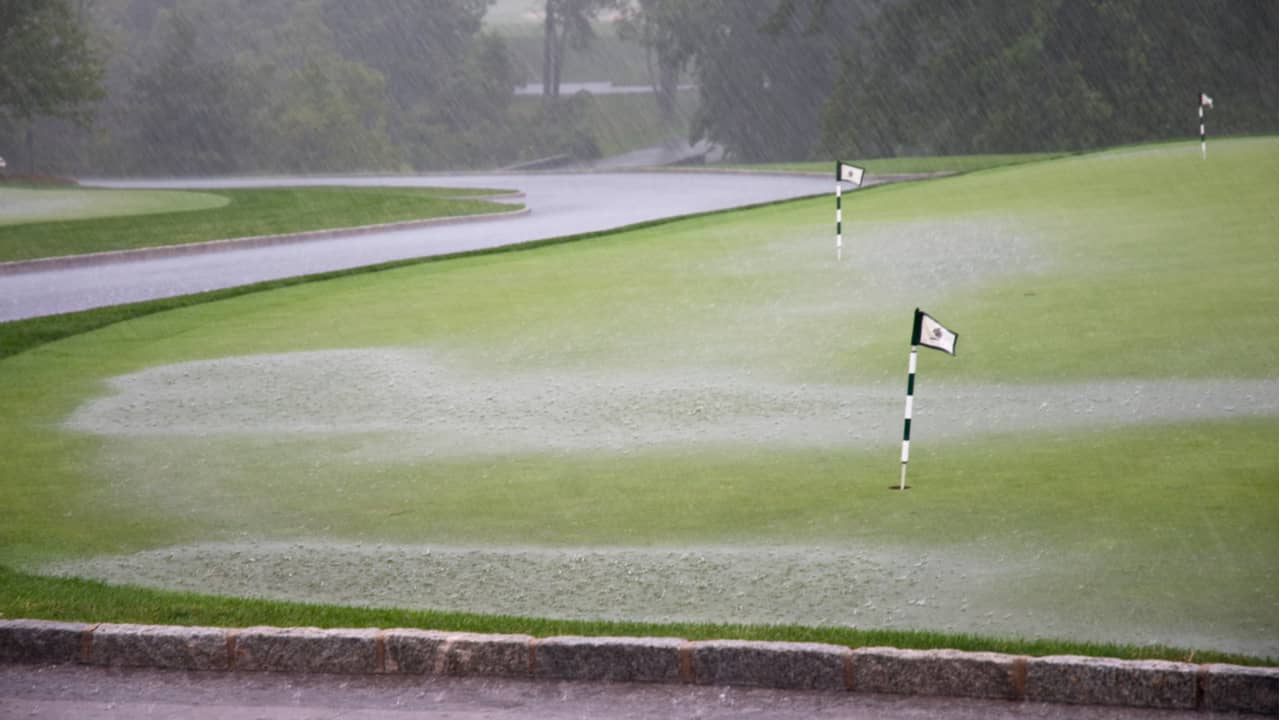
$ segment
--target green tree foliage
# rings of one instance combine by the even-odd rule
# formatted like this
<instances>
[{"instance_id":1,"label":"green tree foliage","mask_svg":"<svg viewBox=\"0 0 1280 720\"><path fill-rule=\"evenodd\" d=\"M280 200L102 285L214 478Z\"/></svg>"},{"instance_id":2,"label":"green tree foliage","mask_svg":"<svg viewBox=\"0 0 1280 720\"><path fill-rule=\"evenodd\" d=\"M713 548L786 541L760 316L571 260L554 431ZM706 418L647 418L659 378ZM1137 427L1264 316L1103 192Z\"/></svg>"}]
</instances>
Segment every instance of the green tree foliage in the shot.
<instances>
[{"instance_id":1,"label":"green tree foliage","mask_svg":"<svg viewBox=\"0 0 1280 720\"><path fill-rule=\"evenodd\" d=\"M320 54L307 58L301 66L289 72L281 92L273 96L274 110L271 131L278 139L268 155L267 168L285 171L314 172L334 169L353 170L375 170L395 167L397 155L385 131L385 82L380 74L364 65L334 56Z\"/></svg>"},{"instance_id":2,"label":"green tree foliage","mask_svg":"<svg viewBox=\"0 0 1280 720\"><path fill-rule=\"evenodd\" d=\"M583 157L597 153L594 142L583 130L584 104L570 101L532 114L516 109L512 95L520 78L501 38L482 31L482 19L490 0L94 0L89 14L94 43L104 48L106 97L97 109L93 134L42 120L41 134L51 139L49 155L54 170L73 173L174 174L429 169L502 165L563 152ZM0 138L6 127L0 116Z\"/></svg>"},{"instance_id":3,"label":"green tree foliage","mask_svg":"<svg viewBox=\"0 0 1280 720\"><path fill-rule=\"evenodd\" d=\"M831 96L823 108L822 145L829 153L856 156L1084 149L1109 144L1195 135L1197 94L1207 92L1221 103L1211 122L1217 132L1274 132L1276 124L1277 35L1275 3L1227 0L1026 0L1014 4L997 0L908 0L891 6L847 44Z\"/></svg>"},{"instance_id":4,"label":"green tree foliage","mask_svg":"<svg viewBox=\"0 0 1280 720\"><path fill-rule=\"evenodd\" d=\"M744 160L776 160L812 157L1064 150L1195 134L1195 98L1203 90L1220 103L1211 120L1211 132L1274 132L1277 120L1277 4L1266 0L794 0L752 3L728 0L638 0L627 18L626 35L644 44L673 68L692 66L702 99L692 133L722 144L731 156Z\"/></svg>"},{"instance_id":5,"label":"green tree foliage","mask_svg":"<svg viewBox=\"0 0 1280 720\"><path fill-rule=\"evenodd\" d=\"M571 47L578 50L586 49L594 38L593 22L603 10L618 7L619 0L544 0L543 76L543 97L550 104L559 99L562 73L566 48Z\"/></svg>"},{"instance_id":6,"label":"green tree foliage","mask_svg":"<svg viewBox=\"0 0 1280 720\"><path fill-rule=\"evenodd\" d=\"M44 116L86 119L88 106L102 96L100 61L90 45L87 34L80 20L84 7L83 3L73 4L72 0L3 0L0 4L0 116L23 120Z\"/></svg>"},{"instance_id":7,"label":"green tree foliage","mask_svg":"<svg viewBox=\"0 0 1280 720\"><path fill-rule=\"evenodd\" d=\"M790 2L775 5L718 0L699 4L705 36L694 55L701 101L693 126L693 136L709 138L723 145L729 156L744 161L774 161L809 157L817 145L820 113L833 84L833 58L838 55L841 33L820 31L819 17ZM863 7L844 4L830 9L832 16L823 21L850 28L860 21Z\"/></svg>"},{"instance_id":8,"label":"green tree foliage","mask_svg":"<svg viewBox=\"0 0 1280 720\"><path fill-rule=\"evenodd\" d=\"M448 82L454 69L461 65L471 52L481 29L482 18L492 0L325 0L321 6L324 23L331 33L330 45L342 56L363 63L384 76L388 94L400 107L408 108L424 100L436 97Z\"/></svg>"},{"instance_id":9,"label":"green tree foliage","mask_svg":"<svg viewBox=\"0 0 1280 720\"><path fill-rule=\"evenodd\" d=\"M700 105L692 123L692 139L708 138L724 146L729 156L744 161L784 160L809 157L818 142L820 112L831 90L842 32L824 32L825 27L853 28L862 20L880 0L863 3L794 2L746 3L733 0L641 0L626 17L625 36L641 42L654 53L659 70L658 87L673 87L680 70L691 65L699 89Z\"/></svg>"},{"instance_id":10,"label":"green tree foliage","mask_svg":"<svg viewBox=\"0 0 1280 720\"><path fill-rule=\"evenodd\" d=\"M35 123L40 119L67 119L84 127L90 121L92 105L104 96L102 63L92 46L83 22L90 0L0 0L0 152L9 155L11 162L20 157L30 174L36 171Z\"/></svg>"},{"instance_id":11,"label":"green tree foliage","mask_svg":"<svg viewBox=\"0 0 1280 720\"><path fill-rule=\"evenodd\" d=\"M648 73L664 124L669 131L676 123L676 97L680 77L694 57L700 38L695 32L699 26L687 21L694 8L685 0L638 0L634 4L624 5L618 28L619 38L638 43L645 48Z\"/></svg>"},{"instance_id":12,"label":"green tree foliage","mask_svg":"<svg viewBox=\"0 0 1280 720\"><path fill-rule=\"evenodd\" d=\"M229 172L237 169L236 149L243 136L230 102L233 68L230 62L202 57L197 41L197 29L191 19L179 12L165 11L156 20L159 48L134 79L132 105L136 111L132 144L139 148L154 148L164 152L162 164L151 152L133 154L132 171L160 169L178 173L201 172Z\"/></svg>"}]
</instances>

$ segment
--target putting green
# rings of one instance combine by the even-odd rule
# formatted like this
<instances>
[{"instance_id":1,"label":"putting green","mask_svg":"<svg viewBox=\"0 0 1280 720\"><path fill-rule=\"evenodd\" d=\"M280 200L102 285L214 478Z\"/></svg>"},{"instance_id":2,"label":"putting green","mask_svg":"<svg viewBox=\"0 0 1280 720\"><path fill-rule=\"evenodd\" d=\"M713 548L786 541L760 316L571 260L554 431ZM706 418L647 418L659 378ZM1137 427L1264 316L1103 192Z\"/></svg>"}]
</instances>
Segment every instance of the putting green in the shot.
<instances>
[{"instance_id":1,"label":"putting green","mask_svg":"<svg viewBox=\"0 0 1280 720\"><path fill-rule=\"evenodd\" d=\"M142 318L39 348L0 362L11 389L0 399L0 448L11 467L0 486L0 561L53 572L208 591L541 615L887 626L1184 645L1276 655L1277 142L1272 138L1220 141L1206 163L1193 143L1128 149L847 195L845 259L835 259L828 197L696 219L536 251L473 257L295 287ZM918 305L961 334L957 358L925 351L917 380L910 493L894 493L910 315Z\"/></svg>"},{"instance_id":2,"label":"putting green","mask_svg":"<svg viewBox=\"0 0 1280 720\"><path fill-rule=\"evenodd\" d=\"M228 204L229 198L218 194L181 191L153 190L64 189L29 189L0 187L0 226L36 222L189 211L222 207Z\"/></svg>"}]
</instances>

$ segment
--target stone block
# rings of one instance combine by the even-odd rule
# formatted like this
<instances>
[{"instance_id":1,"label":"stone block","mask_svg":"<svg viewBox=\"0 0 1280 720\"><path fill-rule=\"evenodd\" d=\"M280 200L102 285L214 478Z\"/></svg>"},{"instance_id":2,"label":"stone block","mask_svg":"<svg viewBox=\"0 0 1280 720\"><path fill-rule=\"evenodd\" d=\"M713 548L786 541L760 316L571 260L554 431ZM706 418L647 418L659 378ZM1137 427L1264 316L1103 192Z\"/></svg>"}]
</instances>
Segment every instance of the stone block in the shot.
<instances>
[{"instance_id":1,"label":"stone block","mask_svg":"<svg viewBox=\"0 0 1280 720\"><path fill-rule=\"evenodd\" d=\"M1216 711L1257 713L1275 717L1280 710L1278 706L1278 686L1280 682L1280 669L1273 667L1248 667L1219 664L1209 664L1201 668L1204 692L1202 709Z\"/></svg>"},{"instance_id":2,"label":"stone block","mask_svg":"<svg viewBox=\"0 0 1280 720\"><path fill-rule=\"evenodd\" d=\"M93 626L79 623L19 619L15 620L0 620L0 662L35 664L53 664L77 662L80 658L84 632Z\"/></svg>"},{"instance_id":3,"label":"stone block","mask_svg":"<svg viewBox=\"0 0 1280 720\"><path fill-rule=\"evenodd\" d=\"M984 652L966 652L954 650L907 650L892 648L872 647L853 650L853 690L857 692L1005 699L1018 699L1020 695L1020 674L1024 657Z\"/></svg>"},{"instance_id":4,"label":"stone block","mask_svg":"<svg viewBox=\"0 0 1280 720\"><path fill-rule=\"evenodd\" d=\"M191 670L228 670L230 665L226 631L218 628L119 624L100 624L93 632L87 660L88 664L112 666Z\"/></svg>"},{"instance_id":5,"label":"stone block","mask_svg":"<svg viewBox=\"0 0 1280 720\"><path fill-rule=\"evenodd\" d=\"M417 674L439 673L438 666L443 656L441 650L449 636L449 633L412 629L392 629L383 633L385 652L385 669L386 673Z\"/></svg>"},{"instance_id":6,"label":"stone block","mask_svg":"<svg viewBox=\"0 0 1280 720\"><path fill-rule=\"evenodd\" d=\"M695 642L692 647L692 669L694 682L705 685L740 685L782 689L845 689L845 663L851 652L847 647L813 643L756 642L726 640Z\"/></svg>"},{"instance_id":7,"label":"stone block","mask_svg":"<svg viewBox=\"0 0 1280 720\"><path fill-rule=\"evenodd\" d=\"M671 638L640 638L572 637L565 636L539 640L535 647L535 672L537 677L589 681L642 682L681 682L680 649L687 643L683 640Z\"/></svg>"},{"instance_id":8,"label":"stone block","mask_svg":"<svg viewBox=\"0 0 1280 720\"><path fill-rule=\"evenodd\" d=\"M234 670L366 674L380 672L379 631L374 629L336 629L253 627L235 632Z\"/></svg>"},{"instance_id":9,"label":"stone block","mask_svg":"<svg viewBox=\"0 0 1280 720\"><path fill-rule=\"evenodd\" d=\"M531 675L531 645L533 638L526 635L512 635L456 633L449 635L441 650L437 674L471 676L527 677Z\"/></svg>"},{"instance_id":10,"label":"stone block","mask_svg":"<svg viewBox=\"0 0 1280 720\"><path fill-rule=\"evenodd\" d=\"M1026 700L1043 702L1143 707L1166 709L1192 709L1196 708L1197 666L1191 664L1152 660L1134 661L1074 656L1048 656L1027 660Z\"/></svg>"}]
</instances>

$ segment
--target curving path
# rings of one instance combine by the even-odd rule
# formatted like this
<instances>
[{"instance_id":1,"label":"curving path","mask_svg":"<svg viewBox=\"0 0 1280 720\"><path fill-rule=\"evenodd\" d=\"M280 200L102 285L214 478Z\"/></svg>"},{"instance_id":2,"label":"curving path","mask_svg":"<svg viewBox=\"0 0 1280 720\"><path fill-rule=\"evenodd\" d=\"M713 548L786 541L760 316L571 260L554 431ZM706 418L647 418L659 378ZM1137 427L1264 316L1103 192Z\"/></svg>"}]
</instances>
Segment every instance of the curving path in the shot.
<instances>
[{"instance_id":1,"label":"curving path","mask_svg":"<svg viewBox=\"0 0 1280 720\"><path fill-rule=\"evenodd\" d=\"M819 175L698 172L548 173L370 177L299 177L116 181L94 181L86 184L113 187L200 188L299 185L389 185L508 188L522 191L531 213L527 216L332 238L294 244L224 250L191 256L129 259L91 267L49 269L0 276L0 322L192 293L293 276L350 268L396 260L464 251L615 228L643 221L829 192L833 181Z\"/></svg>"}]
</instances>

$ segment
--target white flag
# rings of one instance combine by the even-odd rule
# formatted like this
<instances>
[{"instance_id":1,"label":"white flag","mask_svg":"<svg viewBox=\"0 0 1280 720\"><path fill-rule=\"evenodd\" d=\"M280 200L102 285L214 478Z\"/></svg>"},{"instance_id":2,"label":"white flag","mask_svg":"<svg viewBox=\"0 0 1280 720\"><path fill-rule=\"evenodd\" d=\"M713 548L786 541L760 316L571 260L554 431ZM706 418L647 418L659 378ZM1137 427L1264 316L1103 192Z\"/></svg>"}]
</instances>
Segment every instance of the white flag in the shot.
<instances>
[{"instance_id":1,"label":"white flag","mask_svg":"<svg viewBox=\"0 0 1280 720\"><path fill-rule=\"evenodd\" d=\"M1206 94L1202 93L1200 95L1200 103L1201 107L1212 109L1213 107L1213 99Z\"/></svg>"},{"instance_id":2,"label":"white flag","mask_svg":"<svg viewBox=\"0 0 1280 720\"><path fill-rule=\"evenodd\" d=\"M917 324L919 334L915 339L915 344L924 345L954 355L958 335L948 330L926 313L917 309Z\"/></svg>"},{"instance_id":3,"label":"white flag","mask_svg":"<svg viewBox=\"0 0 1280 720\"><path fill-rule=\"evenodd\" d=\"M836 177L837 182L844 181L852 183L856 186L860 186L863 181L864 169L853 165L838 161Z\"/></svg>"}]
</instances>

